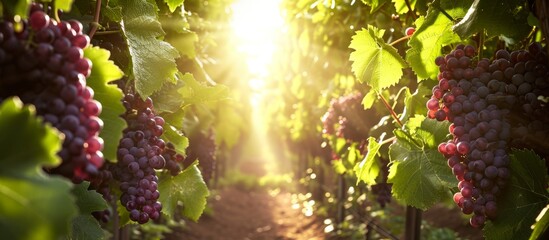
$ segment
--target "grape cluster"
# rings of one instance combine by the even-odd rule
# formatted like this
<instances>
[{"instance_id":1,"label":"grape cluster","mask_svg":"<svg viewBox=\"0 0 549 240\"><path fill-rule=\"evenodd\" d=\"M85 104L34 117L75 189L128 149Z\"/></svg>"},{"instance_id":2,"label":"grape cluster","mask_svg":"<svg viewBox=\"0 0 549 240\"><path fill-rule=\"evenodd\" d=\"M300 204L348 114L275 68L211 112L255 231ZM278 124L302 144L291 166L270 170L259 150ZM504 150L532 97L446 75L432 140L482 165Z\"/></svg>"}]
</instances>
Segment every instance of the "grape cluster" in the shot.
<instances>
[{"instance_id":1,"label":"grape cluster","mask_svg":"<svg viewBox=\"0 0 549 240\"><path fill-rule=\"evenodd\" d=\"M62 149L58 154L63 161L61 165L47 171L65 176L76 182L89 179L93 175L97 174L104 161L102 153L103 141L98 135L103 123L98 117L101 110L101 104L93 99L94 92L91 88L86 86L86 78L90 75L92 62L83 56L83 49L89 45L90 40L88 36L82 33L82 24L74 20L57 22L49 17L43 10L40 4L32 4L29 18L16 23L4 20L0 24L0 100L12 96L17 96L25 103L35 105L38 115L42 117L44 121L52 125L64 134L64 139Z\"/></svg>"},{"instance_id":2,"label":"grape cluster","mask_svg":"<svg viewBox=\"0 0 549 240\"><path fill-rule=\"evenodd\" d=\"M148 222L151 219L155 220L159 218L162 207L161 203L157 201L159 197L158 184L158 180L155 169L163 169L166 164L166 160L162 154L166 146L165 142L160 138L163 132L164 119L156 115L153 111L153 104L150 98L143 100L138 95L127 94L122 101L127 111L122 116L126 121L128 126L123 132L123 137L119 143L117 155L118 161L115 166L113 171L113 175L120 183L120 189L122 193L120 201L130 214L130 219L141 224Z\"/></svg>"},{"instance_id":3,"label":"grape cluster","mask_svg":"<svg viewBox=\"0 0 549 240\"><path fill-rule=\"evenodd\" d=\"M190 135L189 140L189 146L187 150L187 156L185 160L185 165L189 165L198 159L202 175L204 180L208 185L213 176L214 171L216 166L216 145L214 137L210 130L210 134L205 134L200 131L196 131L196 133Z\"/></svg>"},{"instance_id":4,"label":"grape cluster","mask_svg":"<svg viewBox=\"0 0 549 240\"><path fill-rule=\"evenodd\" d=\"M482 226L487 219L494 219L497 214L497 197L505 186L510 176L509 166L509 157L506 150L517 140L525 140L526 136L512 140L524 127L517 123L517 119L523 120L526 115L538 112L536 119L546 112L545 105L537 98L545 93L541 90L547 87L547 59L540 46L534 43L528 51L517 51L510 53L505 50L499 50L492 61L486 58L473 62L476 55L474 46L458 45L449 55L438 57L435 61L441 71L438 75L439 82L433 89L431 99L427 101L428 117L441 121L448 120L452 123L449 130L454 138L439 145L438 149L447 159L447 163L459 182L458 186L459 192L455 193L454 200L464 214L473 214L469 223L475 227ZM528 131L522 131L523 135L528 135ZM541 119L548 119L546 114Z\"/></svg>"},{"instance_id":5,"label":"grape cluster","mask_svg":"<svg viewBox=\"0 0 549 240\"><path fill-rule=\"evenodd\" d=\"M386 205L386 204L391 202L392 197L391 193L392 189L392 184L387 182L389 168L388 164L384 164L381 170L382 178L381 182L371 185L371 190L374 195L377 195L376 200L380 205L383 209Z\"/></svg>"},{"instance_id":6,"label":"grape cluster","mask_svg":"<svg viewBox=\"0 0 549 240\"><path fill-rule=\"evenodd\" d=\"M323 133L336 136L341 137L353 142L362 142L368 135L369 127L374 125L371 121L373 112L370 110L364 110L362 103L363 95L360 93L355 93L331 100L329 109L322 118L323 126Z\"/></svg>"},{"instance_id":7,"label":"grape cluster","mask_svg":"<svg viewBox=\"0 0 549 240\"><path fill-rule=\"evenodd\" d=\"M168 172L169 171L172 176L175 176L179 174L182 170L181 164L184 162L185 158L180 154L176 153L175 146L170 142L168 142L164 151L162 155L166 161L165 168Z\"/></svg>"},{"instance_id":8,"label":"grape cluster","mask_svg":"<svg viewBox=\"0 0 549 240\"><path fill-rule=\"evenodd\" d=\"M112 173L110 169L111 165L107 163L103 165L98 174L94 176L90 179L90 185L88 190L94 190L102 195L103 199L105 199L107 203L111 203L113 200L113 196L110 190L110 184L113 179ZM111 212L110 213L110 209L104 209L106 210L92 212L92 214L96 219L105 223L109 221Z\"/></svg>"}]
</instances>

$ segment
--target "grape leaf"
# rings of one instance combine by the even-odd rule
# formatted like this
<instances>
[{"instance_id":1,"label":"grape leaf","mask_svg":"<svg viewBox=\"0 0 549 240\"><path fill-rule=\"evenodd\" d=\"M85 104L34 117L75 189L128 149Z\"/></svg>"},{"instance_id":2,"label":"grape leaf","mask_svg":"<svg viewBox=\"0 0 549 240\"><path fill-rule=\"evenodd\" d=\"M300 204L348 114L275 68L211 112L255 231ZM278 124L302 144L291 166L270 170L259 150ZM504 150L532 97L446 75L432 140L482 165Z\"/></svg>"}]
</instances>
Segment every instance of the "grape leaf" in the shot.
<instances>
[{"instance_id":1,"label":"grape leaf","mask_svg":"<svg viewBox=\"0 0 549 240\"><path fill-rule=\"evenodd\" d=\"M378 153L381 146L374 137L368 137L368 151L366 155L363 160L354 167L354 171L357 177L357 185L360 181L364 181L367 185L375 184L375 180L379 173L380 167L376 159Z\"/></svg>"},{"instance_id":2,"label":"grape leaf","mask_svg":"<svg viewBox=\"0 0 549 240\"><path fill-rule=\"evenodd\" d=\"M533 231L529 239L532 240L540 239L541 235L545 233L549 227L549 205L547 205L540 213L536 219L536 223L535 223Z\"/></svg>"},{"instance_id":3,"label":"grape leaf","mask_svg":"<svg viewBox=\"0 0 549 240\"><path fill-rule=\"evenodd\" d=\"M35 117L34 106L24 106L18 98L8 98L0 106L0 149L2 155L0 162L4 167L0 168L0 232L5 239L58 239L69 233L70 228L69 224L71 220L77 213L76 205L70 193L72 183L60 177L48 176L41 168L45 166L52 167L57 165L61 161L56 154L61 147L62 139L60 134L48 124L44 125L41 119Z\"/></svg>"},{"instance_id":4,"label":"grape leaf","mask_svg":"<svg viewBox=\"0 0 549 240\"><path fill-rule=\"evenodd\" d=\"M207 86L196 81L194 77L190 74L185 74L181 79L185 84L182 88L178 89L184 102L184 106L182 107L192 104L202 103L209 102L218 101L228 99L230 94L228 87L224 85L218 84L214 86Z\"/></svg>"},{"instance_id":5,"label":"grape leaf","mask_svg":"<svg viewBox=\"0 0 549 240\"><path fill-rule=\"evenodd\" d=\"M0 174L5 175L12 175L16 176L22 172L31 171L38 171L42 165L53 167L61 163L61 159L56 154L61 148L60 140L61 136L58 131L48 124L44 125L40 120L35 117L35 110L34 106L24 106L19 98L12 98L3 101L0 107L0 133L0 144L2 155L0 159L5 166L10 166L0 168Z\"/></svg>"},{"instance_id":6,"label":"grape leaf","mask_svg":"<svg viewBox=\"0 0 549 240\"><path fill-rule=\"evenodd\" d=\"M126 37L131 57L132 67L135 83L135 88L142 98L148 97L156 91L160 90L164 83L169 82L175 83L175 75L177 71L175 60L179 55L176 49L168 43L158 39L165 35L160 23L157 18L155 7L151 2L144 0L133 1L125 0L120 3L125 6L123 9L123 20L121 24L122 29Z\"/></svg>"},{"instance_id":7,"label":"grape leaf","mask_svg":"<svg viewBox=\"0 0 549 240\"><path fill-rule=\"evenodd\" d=\"M105 17L114 22L120 22L122 19L122 7L120 6L113 6L113 1L109 1L108 4L104 4L102 5L101 14L104 18Z\"/></svg>"},{"instance_id":8,"label":"grape leaf","mask_svg":"<svg viewBox=\"0 0 549 240\"><path fill-rule=\"evenodd\" d=\"M356 50L350 54L350 60L353 61L352 68L355 75L360 82L366 82L376 90L380 90L397 84L403 74L402 69L406 67L406 63L398 53L395 48L390 45L385 43L383 39L384 30L380 30L368 24L368 29L363 29L357 32L353 37L349 47Z\"/></svg>"},{"instance_id":9,"label":"grape leaf","mask_svg":"<svg viewBox=\"0 0 549 240\"><path fill-rule=\"evenodd\" d=\"M373 105L375 101L376 99L377 101L377 96L376 91L368 91L368 92L364 97L361 103L364 107L365 110L370 109Z\"/></svg>"},{"instance_id":10,"label":"grape leaf","mask_svg":"<svg viewBox=\"0 0 549 240\"><path fill-rule=\"evenodd\" d=\"M409 87L405 91L405 109L401 118L401 120L405 120L415 115L421 115L426 113L427 109L425 105L428 96L432 95L431 89L425 86L425 84L420 83L418 87L414 93L411 93Z\"/></svg>"},{"instance_id":11,"label":"grape leaf","mask_svg":"<svg viewBox=\"0 0 549 240\"><path fill-rule=\"evenodd\" d=\"M165 123L164 128L164 132L162 136L163 139L174 144L176 152L185 156L185 150L188 146L189 145L189 141L187 137L186 137L175 128L167 123Z\"/></svg>"},{"instance_id":12,"label":"grape leaf","mask_svg":"<svg viewBox=\"0 0 549 240\"><path fill-rule=\"evenodd\" d=\"M98 222L90 213L86 215L80 215L76 217L72 220L72 231L70 239L87 240L97 240L106 239L106 235L104 230L101 227Z\"/></svg>"},{"instance_id":13,"label":"grape leaf","mask_svg":"<svg viewBox=\"0 0 549 240\"><path fill-rule=\"evenodd\" d=\"M232 149L239 141L243 131L248 126L243 119L243 117L238 110L238 106L235 106L236 102L232 101L226 104L230 104L232 105L219 107L218 111L215 125L216 139L216 143L226 146L228 149Z\"/></svg>"},{"instance_id":14,"label":"grape leaf","mask_svg":"<svg viewBox=\"0 0 549 240\"><path fill-rule=\"evenodd\" d=\"M198 42L198 37L196 33L187 30L183 33L177 34L175 36L171 36L167 38L166 37L166 41L170 43L171 45L177 49L181 56L185 56L190 59L194 59L196 56L195 44Z\"/></svg>"},{"instance_id":15,"label":"grape leaf","mask_svg":"<svg viewBox=\"0 0 549 240\"><path fill-rule=\"evenodd\" d=\"M487 223L483 229L484 236L488 239L515 239L524 238L531 235L532 231L531 227L535 222L536 218L540 212L549 202L549 196L544 185L547 183L547 170L545 166L545 162L531 150L513 150L510 156L511 160L510 163L511 179L509 184L502 195L498 200L498 215L496 219Z\"/></svg>"},{"instance_id":16,"label":"grape leaf","mask_svg":"<svg viewBox=\"0 0 549 240\"><path fill-rule=\"evenodd\" d=\"M471 1L454 1L446 0L444 1L436 1L432 3L425 18L421 17L415 21L416 30L410 39L408 43L411 48L406 53L406 60L410 63L413 70L417 75L419 80L428 79L435 79L439 69L434 62L435 58L442 54L442 48L447 45L461 41L458 35L451 31L454 22L439 10L440 8L444 9L446 14L455 19L465 15L465 11L470 5Z\"/></svg>"},{"instance_id":17,"label":"grape leaf","mask_svg":"<svg viewBox=\"0 0 549 240\"><path fill-rule=\"evenodd\" d=\"M93 190L88 190L90 183L86 181L74 186L71 193L76 197L76 205L78 206L80 215L72 220L72 226L71 239L105 239L105 234L98 222L91 214L92 212L105 210L109 207L106 202L100 194Z\"/></svg>"},{"instance_id":18,"label":"grape leaf","mask_svg":"<svg viewBox=\"0 0 549 240\"><path fill-rule=\"evenodd\" d=\"M60 10L62 10L66 12L69 12L71 9L72 4L74 0L54 0L54 5L55 11Z\"/></svg>"},{"instance_id":19,"label":"grape leaf","mask_svg":"<svg viewBox=\"0 0 549 240\"><path fill-rule=\"evenodd\" d=\"M181 110L184 104L181 93L178 90L184 87L186 81L194 81L186 78L193 78L193 74L182 74L179 72L176 74L177 78L175 83L165 83L162 89L151 96L155 105L155 110L160 113L166 112L169 113L173 113Z\"/></svg>"},{"instance_id":20,"label":"grape leaf","mask_svg":"<svg viewBox=\"0 0 549 240\"><path fill-rule=\"evenodd\" d=\"M104 146L103 153L105 158L111 160L115 161L118 143L122 136L122 131L126 126L125 121L119 117L125 110L121 102L123 95L122 91L115 85L109 83L122 77L123 73L109 58L111 52L97 47L89 47L84 50L84 56L92 61L92 68L91 73L87 80L87 84L94 90L94 99L100 102L102 106L102 111L99 117L104 121L104 126L99 135L104 141Z\"/></svg>"},{"instance_id":21,"label":"grape leaf","mask_svg":"<svg viewBox=\"0 0 549 240\"><path fill-rule=\"evenodd\" d=\"M104 210L108 208L108 206L106 202L100 194L94 190L88 190L90 183L86 181L74 186L72 190L72 194L76 197L76 203L80 211L80 213L88 215L95 211L99 211Z\"/></svg>"},{"instance_id":22,"label":"grape leaf","mask_svg":"<svg viewBox=\"0 0 549 240\"><path fill-rule=\"evenodd\" d=\"M30 5L33 2L30 0L3 0L0 4L0 6L4 12L0 12L0 16L4 13L16 15L18 15L23 19L27 19Z\"/></svg>"},{"instance_id":23,"label":"grape leaf","mask_svg":"<svg viewBox=\"0 0 549 240\"><path fill-rule=\"evenodd\" d=\"M161 177L158 188L161 193L160 197L160 201L163 205L163 212L169 216L173 216L178 214L177 207L180 200L183 205L183 215L196 222L204 210L209 192L207 187L197 166L197 162L191 166L187 168L177 176L173 177L170 175L161 175Z\"/></svg>"},{"instance_id":24,"label":"grape leaf","mask_svg":"<svg viewBox=\"0 0 549 240\"><path fill-rule=\"evenodd\" d=\"M342 160L340 159L336 159L338 160L332 160L331 163L334 170L337 174L343 174L347 171L347 167L344 165Z\"/></svg>"},{"instance_id":25,"label":"grape leaf","mask_svg":"<svg viewBox=\"0 0 549 240\"><path fill-rule=\"evenodd\" d=\"M362 0L363 3L370 6L371 7L370 12L371 13L375 12L388 0Z\"/></svg>"},{"instance_id":26,"label":"grape leaf","mask_svg":"<svg viewBox=\"0 0 549 240\"><path fill-rule=\"evenodd\" d=\"M168 6L170 11L173 13L177 7L182 6L185 0L164 0L165 4L166 2Z\"/></svg>"},{"instance_id":27,"label":"grape leaf","mask_svg":"<svg viewBox=\"0 0 549 240\"><path fill-rule=\"evenodd\" d=\"M422 209L426 209L435 204L448 195L449 188L456 186L457 182L451 171L447 166L445 157L437 151L437 143L441 142L447 139L448 123L425 118L421 116L416 116L408 121L405 126L409 133L407 134L402 130L398 129L394 131L397 141L390 146L389 153L391 164L389 171L388 182L393 183L393 196L407 204Z\"/></svg>"},{"instance_id":28,"label":"grape leaf","mask_svg":"<svg viewBox=\"0 0 549 240\"><path fill-rule=\"evenodd\" d=\"M392 0L393 4L394 2L395 9L398 14L404 14L408 12L413 11L414 8L417 0L408 0L409 4L412 9L411 11L406 4L407 0Z\"/></svg>"},{"instance_id":29,"label":"grape leaf","mask_svg":"<svg viewBox=\"0 0 549 240\"><path fill-rule=\"evenodd\" d=\"M475 0L462 20L455 25L453 30L463 38L467 38L473 34L485 30L489 36L494 36L503 35L511 39L515 42L520 40L527 36L531 29L527 21L529 12L524 6L524 1L520 0L501 0L495 5L493 1L483 0Z\"/></svg>"}]
</instances>

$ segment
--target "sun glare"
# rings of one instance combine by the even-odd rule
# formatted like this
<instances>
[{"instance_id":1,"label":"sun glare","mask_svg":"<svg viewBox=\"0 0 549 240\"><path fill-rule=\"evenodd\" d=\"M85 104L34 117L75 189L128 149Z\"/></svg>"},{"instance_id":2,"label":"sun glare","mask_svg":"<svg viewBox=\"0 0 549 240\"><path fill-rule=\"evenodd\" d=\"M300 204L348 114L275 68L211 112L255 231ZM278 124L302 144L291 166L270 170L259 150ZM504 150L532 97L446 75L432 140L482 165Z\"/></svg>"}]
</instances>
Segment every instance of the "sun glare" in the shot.
<instances>
[{"instance_id":1,"label":"sun glare","mask_svg":"<svg viewBox=\"0 0 549 240\"><path fill-rule=\"evenodd\" d=\"M278 172L279 166L276 155L281 150L272 144L267 131L267 122L265 108L261 107L266 101L268 89L267 88L269 69L274 54L276 50L276 41L277 35L283 27L284 22L280 13L280 7L281 0L235 0L232 6L233 14L231 25L238 41L237 50L244 60L246 58L246 63L251 76L247 79L243 79L247 82L247 87L246 91L251 91L249 100L251 105L252 131L253 132L251 144L253 144L253 149L258 150L255 154L255 159L261 159L261 163L265 169L269 169L271 173Z\"/></svg>"},{"instance_id":2,"label":"sun glare","mask_svg":"<svg viewBox=\"0 0 549 240\"><path fill-rule=\"evenodd\" d=\"M275 41L277 30L282 28L283 20L280 14L280 0L236 0L232 7L233 9L233 18L231 25L240 43L238 49L246 58L249 71L253 74L254 78L250 80L249 85L254 86L264 86L265 84L258 84L258 80L263 82L268 73L268 68L275 50Z\"/></svg>"}]
</instances>

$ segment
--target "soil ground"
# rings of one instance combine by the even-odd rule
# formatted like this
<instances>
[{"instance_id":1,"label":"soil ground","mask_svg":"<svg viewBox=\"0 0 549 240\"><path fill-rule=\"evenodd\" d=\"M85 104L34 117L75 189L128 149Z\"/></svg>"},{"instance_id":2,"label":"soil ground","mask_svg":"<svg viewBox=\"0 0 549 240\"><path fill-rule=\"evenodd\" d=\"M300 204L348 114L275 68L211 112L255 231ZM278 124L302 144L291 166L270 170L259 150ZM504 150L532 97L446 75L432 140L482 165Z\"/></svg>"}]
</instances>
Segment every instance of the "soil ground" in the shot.
<instances>
[{"instance_id":1,"label":"soil ground","mask_svg":"<svg viewBox=\"0 0 549 240\"><path fill-rule=\"evenodd\" d=\"M212 210L210 214L204 214L197 223L189 221L184 229L174 229L173 233L165 237L169 239L210 240L304 240L328 239L328 235L324 233L323 219L315 216L306 217L300 209L292 208L292 194L285 192L273 194L264 189L248 190L235 186L227 186L215 191L214 197L209 200L209 206ZM427 221L433 227L448 228L458 233L460 239L483 239L481 230L470 227L458 209L450 209L440 206L436 206L423 213L423 220ZM250 164L243 164L240 170L245 173L260 177L266 173L264 166L254 162Z\"/></svg>"},{"instance_id":2,"label":"soil ground","mask_svg":"<svg viewBox=\"0 0 549 240\"><path fill-rule=\"evenodd\" d=\"M244 240L248 239L261 240L271 240L325 239L322 221L315 217L307 217L302 213L300 209L293 209L291 202L291 194L287 193L280 193L274 196L264 191L259 191L249 192L233 187L230 187L220 190L219 195L211 202L213 209L213 214L204 216L200 219L198 223L189 223L188 228L180 233L181 239L220 240Z\"/></svg>"}]
</instances>

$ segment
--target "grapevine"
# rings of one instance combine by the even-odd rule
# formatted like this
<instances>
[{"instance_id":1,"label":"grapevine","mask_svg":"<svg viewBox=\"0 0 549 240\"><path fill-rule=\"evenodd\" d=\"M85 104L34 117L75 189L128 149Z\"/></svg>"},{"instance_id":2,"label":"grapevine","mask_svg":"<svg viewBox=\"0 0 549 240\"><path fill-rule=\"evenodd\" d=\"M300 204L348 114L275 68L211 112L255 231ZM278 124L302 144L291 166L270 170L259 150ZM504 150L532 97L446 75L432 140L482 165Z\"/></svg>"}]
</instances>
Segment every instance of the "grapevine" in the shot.
<instances>
[{"instance_id":1,"label":"grapevine","mask_svg":"<svg viewBox=\"0 0 549 240\"><path fill-rule=\"evenodd\" d=\"M213 210L205 221L198 222L205 209L216 209L230 202L223 187L250 187L255 192L241 196L243 204L267 187L269 199L291 191L292 207L315 223L306 227L326 238L441 239L446 237L500 239L546 239L549 234L549 127L549 4L541 0L508 0L495 4L488 0L386 1L354 1L282 0L273 5L251 1L49 0L0 1L0 164L0 232L5 239L86 239L185 238L189 232L201 238L235 238L230 231L214 231L215 237L200 234L200 225L208 221L225 224ZM252 233L261 238L281 229L268 224ZM435 218L442 205L451 213L449 226ZM290 212L278 211L269 216L275 219Z\"/></svg>"},{"instance_id":2,"label":"grapevine","mask_svg":"<svg viewBox=\"0 0 549 240\"><path fill-rule=\"evenodd\" d=\"M189 165L198 159L200 168L202 172L205 181L208 185L212 178L215 170L216 164L216 148L217 148L213 134L206 134L199 132L190 136L190 140L189 147L187 153L187 157L184 161L185 165Z\"/></svg>"},{"instance_id":3,"label":"grapevine","mask_svg":"<svg viewBox=\"0 0 549 240\"><path fill-rule=\"evenodd\" d=\"M89 59L83 57L83 49L89 45L89 37L82 33L82 24L75 20L57 22L49 17L40 4L32 4L29 19L18 23L7 21L0 23L1 34L0 63L0 99L4 99L10 96L19 96L24 103L32 104L36 107L38 115L42 116L44 121L54 126L65 135L63 148L58 154L63 160L62 164L56 168L48 169L49 172L66 176L76 182L89 179L94 175L98 174L98 170L103 164L103 140L98 136L103 124L102 120L98 118L102 108L101 104L93 99L95 91L86 85L86 78L90 73L92 65ZM22 29L16 32L15 28L16 23L22 25Z\"/></svg>"},{"instance_id":4,"label":"grapevine","mask_svg":"<svg viewBox=\"0 0 549 240\"><path fill-rule=\"evenodd\" d=\"M448 165L459 181L458 191L454 196L454 201L466 215L474 213L470 222L473 227L482 226L487 219L495 220L497 213L497 198L505 188L510 175L508 150L510 146L523 146L527 140L532 147L532 136L536 130L538 139L545 139L546 135L540 124L547 123L544 114L547 109L546 104L537 98L544 98L547 93L547 57L538 43L532 43L527 51L522 50L510 52L503 50L497 51L493 60L481 59L475 65L471 60L476 56L474 47L460 45L448 55L434 60L440 69L439 82L433 89L433 97L427 102L428 116L440 121L447 120L451 121L450 130L454 139L439 145L438 149L448 160ZM532 125L525 127L524 122Z\"/></svg>"},{"instance_id":5,"label":"grapevine","mask_svg":"<svg viewBox=\"0 0 549 240\"><path fill-rule=\"evenodd\" d=\"M323 133L336 136L341 137L351 142L362 142L368 135L368 126L373 125L369 119L374 112L372 111L364 110L361 103L363 95L359 93L355 93L335 99L332 99L330 103L331 106L322 118L323 126Z\"/></svg>"}]
</instances>

